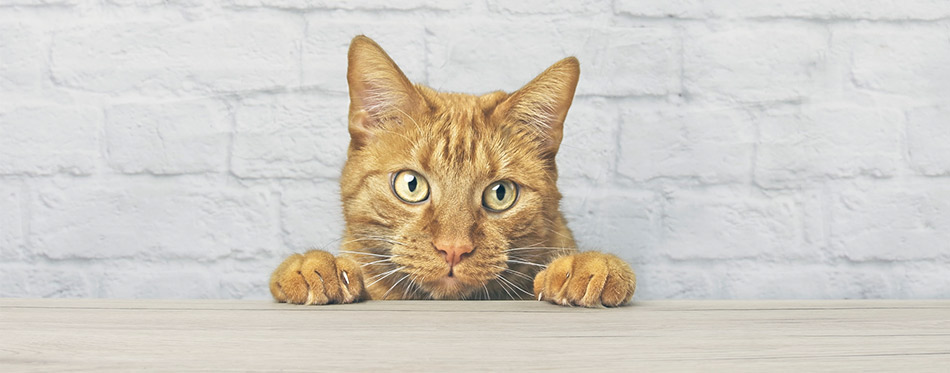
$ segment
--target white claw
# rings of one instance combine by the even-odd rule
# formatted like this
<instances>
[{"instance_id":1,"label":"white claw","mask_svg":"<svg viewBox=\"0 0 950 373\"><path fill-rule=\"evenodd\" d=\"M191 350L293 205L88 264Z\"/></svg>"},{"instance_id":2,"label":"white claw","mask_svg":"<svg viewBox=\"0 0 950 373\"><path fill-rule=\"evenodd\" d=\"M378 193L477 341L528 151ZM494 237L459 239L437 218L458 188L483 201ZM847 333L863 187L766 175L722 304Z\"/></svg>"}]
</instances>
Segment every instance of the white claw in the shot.
<instances>
[{"instance_id":1,"label":"white claw","mask_svg":"<svg viewBox=\"0 0 950 373\"><path fill-rule=\"evenodd\" d=\"M542 300L543 292L539 292L538 299L538 301L541 301Z\"/></svg>"},{"instance_id":2,"label":"white claw","mask_svg":"<svg viewBox=\"0 0 950 373\"><path fill-rule=\"evenodd\" d=\"M343 281L344 279L345 285L349 286L349 280L346 272L344 271L342 271Z\"/></svg>"},{"instance_id":3,"label":"white claw","mask_svg":"<svg viewBox=\"0 0 950 373\"><path fill-rule=\"evenodd\" d=\"M308 294L307 299L304 304L305 305L312 305L314 302L314 294L312 290L307 292L309 293Z\"/></svg>"}]
</instances>

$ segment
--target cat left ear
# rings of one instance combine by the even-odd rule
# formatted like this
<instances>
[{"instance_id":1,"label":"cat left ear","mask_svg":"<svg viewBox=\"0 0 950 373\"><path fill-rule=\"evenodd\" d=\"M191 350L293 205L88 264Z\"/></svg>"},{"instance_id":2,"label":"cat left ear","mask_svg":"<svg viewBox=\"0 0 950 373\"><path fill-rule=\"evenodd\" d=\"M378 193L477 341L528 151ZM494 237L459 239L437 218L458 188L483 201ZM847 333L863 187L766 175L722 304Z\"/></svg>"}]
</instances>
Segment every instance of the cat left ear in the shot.
<instances>
[{"instance_id":1,"label":"cat left ear","mask_svg":"<svg viewBox=\"0 0 950 373\"><path fill-rule=\"evenodd\" d=\"M367 36L359 35L352 40L348 54L348 66L347 77L350 99L349 130L353 145L361 146L373 137L374 132L391 123L398 123L411 120L410 116L416 114L425 107L424 99L396 64L380 46Z\"/></svg>"},{"instance_id":2,"label":"cat left ear","mask_svg":"<svg viewBox=\"0 0 950 373\"><path fill-rule=\"evenodd\" d=\"M528 130L537 135L541 143L542 149L552 157L556 154L562 139L563 129L563 124L573 99L580 72L578 59L572 57L568 57L554 64L523 87L509 96L496 110L497 114L504 115L506 120L520 126L519 130Z\"/></svg>"}]
</instances>

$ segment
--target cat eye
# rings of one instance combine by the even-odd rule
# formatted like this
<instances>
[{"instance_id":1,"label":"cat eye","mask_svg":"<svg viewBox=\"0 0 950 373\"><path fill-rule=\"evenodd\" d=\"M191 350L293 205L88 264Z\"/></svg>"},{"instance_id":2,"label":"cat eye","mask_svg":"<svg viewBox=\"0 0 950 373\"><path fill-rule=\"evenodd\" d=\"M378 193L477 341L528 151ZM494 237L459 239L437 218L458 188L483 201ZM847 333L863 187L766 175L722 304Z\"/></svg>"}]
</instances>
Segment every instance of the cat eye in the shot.
<instances>
[{"instance_id":1,"label":"cat eye","mask_svg":"<svg viewBox=\"0 0 950 373\"><path fill-rule=\"evenodd\" d=\"M405 170L395 174L392 180L392 190L396 196L405 202L410 203L418 203L426 200L429 195L429 183L420 175L413 171Z\"/></svg>"},{"instance_id":2,"label":"cat eye","mask_svg":"<svg viewBox=\"0 0 950 373\"><path fill-rule=\"evenodd\" d=\"M487 187L483 193L482 200L483 206L490 211L495 212L500 212L508 209L512 207L516 201L518 192L517 185L513 182L506 180L501 180L493 183Z\"/></svg>"}]
</instances>

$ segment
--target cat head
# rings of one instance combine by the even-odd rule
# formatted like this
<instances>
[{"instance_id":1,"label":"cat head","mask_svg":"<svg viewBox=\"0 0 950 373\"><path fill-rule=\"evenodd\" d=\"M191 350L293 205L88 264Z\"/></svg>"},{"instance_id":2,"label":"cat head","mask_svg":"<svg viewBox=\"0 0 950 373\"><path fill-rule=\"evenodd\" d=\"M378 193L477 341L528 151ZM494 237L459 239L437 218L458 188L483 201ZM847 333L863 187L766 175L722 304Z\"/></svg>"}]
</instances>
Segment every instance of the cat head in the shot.
<instances>
[{"instance_id":1,"label":"cat head","mask_svg":"<svg viewBox=\"0 0 950 373\"><path fill-rule=\"evenodd\" d=\"M375 254L360 258L365 264L366 284L380 281L389 289L400 280L406 282L397 289L439 299L457 299L479 291L507 269L523 272L538 271L534 266L513 261L512 248L550 246L564 239L556 237L561 223L555 159L562 136L562 126L573 98L579 74L579 62L572 57L559 61L517 91L510 93L498 91L478 96L438 92L425 86L411 83L384 50L366 36L355 37L348 52L349 116L350 144L341 182L347 242L342 249Z\"/></svg>"}]
</instances>

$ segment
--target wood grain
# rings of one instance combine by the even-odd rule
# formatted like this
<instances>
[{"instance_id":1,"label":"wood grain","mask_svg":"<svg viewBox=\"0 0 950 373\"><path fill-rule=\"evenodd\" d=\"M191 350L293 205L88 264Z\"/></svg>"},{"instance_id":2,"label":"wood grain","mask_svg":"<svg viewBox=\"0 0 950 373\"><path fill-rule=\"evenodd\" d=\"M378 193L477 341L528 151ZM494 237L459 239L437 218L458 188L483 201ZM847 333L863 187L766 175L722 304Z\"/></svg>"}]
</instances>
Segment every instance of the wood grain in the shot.
<instances>
[{"instance_id":1,"label":"wood grain","mask_svg":"<svg viewBox=\"0 0 950 373\"><path fill-rule=\"evenodd\" d=\"M0 371L321 371L354 370L368 371L471 370L675 371L684 370L723 371L950 371L950 301L653 301L616 309L565 308L533 301L381 301L356 304L306 307L253 301L74 300L0 299Z\"/></svg>"}]
</instances>

